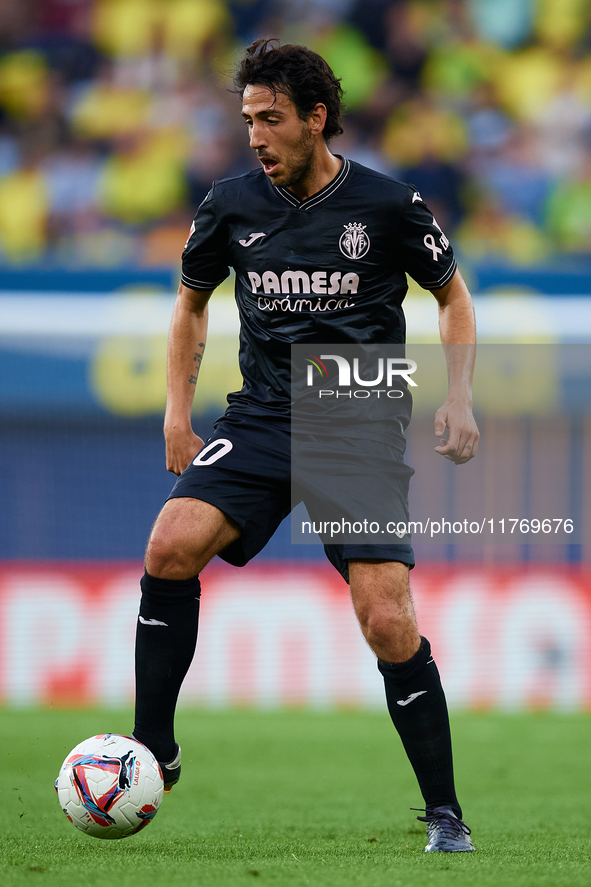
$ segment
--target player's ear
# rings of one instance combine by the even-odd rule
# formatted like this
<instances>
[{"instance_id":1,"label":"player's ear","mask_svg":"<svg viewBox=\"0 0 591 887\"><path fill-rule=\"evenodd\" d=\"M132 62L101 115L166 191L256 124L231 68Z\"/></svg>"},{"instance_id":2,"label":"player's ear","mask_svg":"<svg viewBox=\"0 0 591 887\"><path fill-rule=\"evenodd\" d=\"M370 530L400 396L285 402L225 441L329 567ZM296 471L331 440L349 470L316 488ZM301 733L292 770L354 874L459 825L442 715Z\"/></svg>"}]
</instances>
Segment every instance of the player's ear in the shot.
<instances>
[{"instance_id":1,"label":"player's ear","mask_svg":"<svg viewBox=\"0 0 591 887\"><path fill-rule=\"evenodd\" d=\"M326 106L322 103L317 103L308 116L308 124L312 135L318 135L322 133L326 124L327 114Z\"/></svg>"}]
</instances>

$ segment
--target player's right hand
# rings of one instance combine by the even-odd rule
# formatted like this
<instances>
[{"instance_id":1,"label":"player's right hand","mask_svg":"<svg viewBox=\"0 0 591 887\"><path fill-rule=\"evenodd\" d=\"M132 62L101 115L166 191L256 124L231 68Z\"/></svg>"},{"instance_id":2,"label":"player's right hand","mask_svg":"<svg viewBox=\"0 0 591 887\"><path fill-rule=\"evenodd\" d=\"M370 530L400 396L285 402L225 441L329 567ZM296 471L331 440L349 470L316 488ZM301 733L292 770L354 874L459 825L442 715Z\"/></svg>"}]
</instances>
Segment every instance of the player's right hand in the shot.
<instances>
[{"instance_id":1,"label":"player's right hand","mask_svg":"<svg viewBox=\"0 0 591 887\"><path fill-rule=\"evenodd\" d=\"M178 476L184 471L204 445L204 441L190 429L181 431L177 428L173 428L169 430L165 430L166 452L166 469Z\"/></svg>"}]
</instances>

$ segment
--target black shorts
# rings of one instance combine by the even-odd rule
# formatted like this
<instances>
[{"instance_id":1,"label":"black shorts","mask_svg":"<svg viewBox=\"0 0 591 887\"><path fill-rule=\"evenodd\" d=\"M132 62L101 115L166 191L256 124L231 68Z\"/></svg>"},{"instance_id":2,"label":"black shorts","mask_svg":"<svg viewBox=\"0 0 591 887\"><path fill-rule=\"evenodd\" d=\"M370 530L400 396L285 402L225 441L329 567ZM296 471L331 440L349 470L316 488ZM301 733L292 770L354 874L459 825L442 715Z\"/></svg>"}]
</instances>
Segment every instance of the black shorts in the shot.
<instances>
[{"instance_id":1,"label":"black shorts","mask_svg":"<svg viewBox=\"0 0 591 887\"><path fill-rule=\"evenodd\" d=\"M179 477L168 498L194 498L208 502L223 511L241 530L241 536L218 554L222 559L235 566L243 566L262 550L281 522L298 502L303 501L314 520L315 503L334 496L334 488L323 490L317 474L311 489L306 484L306 461L317 456L318 442L313 436L294 440L294 460L292 466L292 443L289 420L276 420L261 416L227 414L216 423L214 432L196 458ZM390 543L386 544L325 544L324 549L329 560L348 583L348 561L352 559L371 559L402 562L412 568L415 562L411 544ZM402 460L402 453L385 445L369 442L372 448L372 461L377 451L385 459L396 461L404 476L402 484L398 483L395 519L408 521L408 480L413 472ZM344 440L337 453L331 451L331 460L337 458L355 464L355 453L364 441L348 441Z\"/></svg>"}]
</instances>

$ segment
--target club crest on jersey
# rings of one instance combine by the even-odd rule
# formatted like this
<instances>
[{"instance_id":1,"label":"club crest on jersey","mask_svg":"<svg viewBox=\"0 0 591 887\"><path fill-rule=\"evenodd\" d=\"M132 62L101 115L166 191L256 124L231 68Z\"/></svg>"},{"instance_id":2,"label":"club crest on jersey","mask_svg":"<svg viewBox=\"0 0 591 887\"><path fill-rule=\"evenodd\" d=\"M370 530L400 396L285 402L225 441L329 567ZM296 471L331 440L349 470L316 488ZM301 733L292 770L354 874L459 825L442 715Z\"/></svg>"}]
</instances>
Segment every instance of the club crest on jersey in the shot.
<instances>
[{"instance_id":1,"label":"club crest on jersey","mask_svg":"<svg viewBox=\"0 0 591 887\"><path fill-rule=\"evenodd\" d=\"M365 231L366 226L357 222L353 222L344 225L345 231L341 236L339 242L339 246L342 253L347 257L353 259L360 259L366 255L370 247L370 240Z\"/></svg>"}]
</instances>

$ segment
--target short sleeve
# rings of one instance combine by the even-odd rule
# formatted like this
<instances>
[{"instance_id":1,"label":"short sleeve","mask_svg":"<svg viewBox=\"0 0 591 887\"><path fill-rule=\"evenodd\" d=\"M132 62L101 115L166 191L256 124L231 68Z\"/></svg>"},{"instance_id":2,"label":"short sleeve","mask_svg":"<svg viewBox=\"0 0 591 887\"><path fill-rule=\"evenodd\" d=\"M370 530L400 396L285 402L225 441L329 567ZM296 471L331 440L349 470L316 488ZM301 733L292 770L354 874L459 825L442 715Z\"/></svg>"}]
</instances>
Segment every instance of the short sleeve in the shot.
<instances>
[{"instance_id":1,"label":"short sleeve","mask_svg":"<svg viewBox=\"0 0 591 887\"><path fill-rule=\"evenodd\" d=\"M423 201L419 192L413 185L409 185L401 216L399 232L401 252L401 260L404 270L423 288L431 290L438 289L446 285L454 275L457 265L450 242L441 229L432 213Z\"/></svg>"},{"instance_id":2,"label":"short sleeve","mask_svg":"<svg viewBox=\"0 0 591 887\"><path fill-rule=\"evenodd\" d=\"M212 290L225 280L229 275L229 267L227 259L227 239L224 233L224 226L220 223L216 209L215 184L199 207L191 227L188 239L182 255L182 267L181 282L190 289L207 291Z\"/></svg>"}]
</instances>

